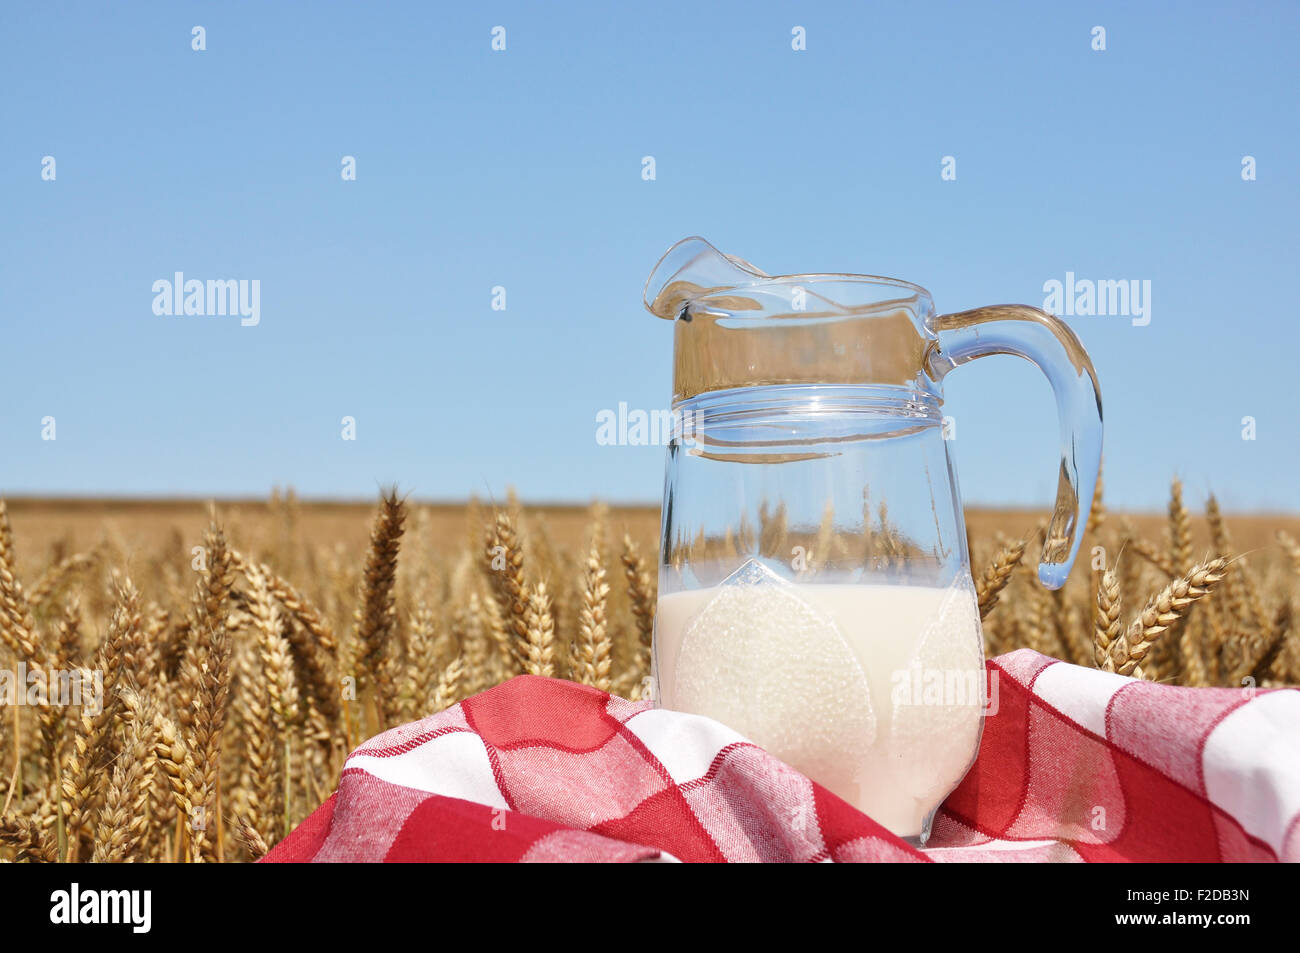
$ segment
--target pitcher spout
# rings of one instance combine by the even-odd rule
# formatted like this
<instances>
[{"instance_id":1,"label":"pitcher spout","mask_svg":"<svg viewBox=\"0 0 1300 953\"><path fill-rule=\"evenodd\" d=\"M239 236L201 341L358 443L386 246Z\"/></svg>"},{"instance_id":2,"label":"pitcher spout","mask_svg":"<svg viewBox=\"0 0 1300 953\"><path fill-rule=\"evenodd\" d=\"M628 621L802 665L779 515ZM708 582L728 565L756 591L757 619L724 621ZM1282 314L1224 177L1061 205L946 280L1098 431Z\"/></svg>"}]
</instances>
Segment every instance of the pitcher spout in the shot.
<instances>
[{"instance_id":1,"label":"pitcher spout","mask_svg":"<svg viewBox=\"0 0 1300 953\"><path fill-rule=\"evenodd\" d=\"M768 275L742 259L725 254L700 237L694 236L676 242L662 257L652 271L646 283L643 296L645 307L654 315L669 320L677 320L689 302L701 296L743 287L768 279Z\"/></svg>"}]
</instances>

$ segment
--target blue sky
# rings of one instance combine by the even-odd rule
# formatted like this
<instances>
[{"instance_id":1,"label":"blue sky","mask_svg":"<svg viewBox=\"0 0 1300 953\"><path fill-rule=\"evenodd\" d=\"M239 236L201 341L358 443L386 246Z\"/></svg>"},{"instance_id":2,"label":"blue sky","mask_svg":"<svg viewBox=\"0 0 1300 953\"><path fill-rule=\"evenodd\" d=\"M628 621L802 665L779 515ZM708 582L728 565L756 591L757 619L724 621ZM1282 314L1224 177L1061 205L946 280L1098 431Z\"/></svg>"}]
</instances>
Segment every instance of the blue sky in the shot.
<instances>
[{"instance_id":1,"label":"blue sky","mask_svg":"<svg viewBox=\"0 0 1300 953\"><path fill-rule=\"evenodd\" d=\"M6 355L0 374L0 493L255 495L290 483L306 496L368 497L392 480L424 499L501 493L511 483L528 499L657 501L662 488L662 448L598 446L595 415L607 407L662 408L670 397L671 327L641 310L641 284L658 257L674 240L697 233L772 272L849 271L899 276L927 286L943 312L1010 300L1041 305L1050 279L1149 279L1152 321L1139 328L1126 316L1068 317L1098 367L1106 409L1107 494L1113 506L1161 506L1175 471L1196 500L1212 489L1230 509L1295 509L1300 436L1290 358L1300 340L1295 314L1300 7L1294 4L694 3L653 4L106 4L7 5L0 15L0 309ZM1011 357L965 366L946 380L947 412L958 420L957 460L966 502L1048 506L1055 488L1056 422L1046 379ZM237 318L154 315L152 283L180 271L190 278L259 280L260 324L243 328ZM343 155L356 157L356 181L340 177ZM356 441L341 440L342 417L356 418ZM807 50L791 50L792 27L805 27ZM956 180L941 179L942 157L956 157ZM1106 28L1106 51L1092 50L1092 27ZM1257 180L1241 179L1245 155L1256 157ZM655 157L656 180L642 180L642 156ZM506 51L490 49L496 25L506 28ZM206 50L191 49L193 26L205 27ZM491 309L493 287L506 288L506 310ZM55 181L41 179L43 156L56 159ZM1256 440L1241 439L1245 416L1255 418ZM46 416L55 417L56 440L41 439Z\"/></svg>"}]
</instances>

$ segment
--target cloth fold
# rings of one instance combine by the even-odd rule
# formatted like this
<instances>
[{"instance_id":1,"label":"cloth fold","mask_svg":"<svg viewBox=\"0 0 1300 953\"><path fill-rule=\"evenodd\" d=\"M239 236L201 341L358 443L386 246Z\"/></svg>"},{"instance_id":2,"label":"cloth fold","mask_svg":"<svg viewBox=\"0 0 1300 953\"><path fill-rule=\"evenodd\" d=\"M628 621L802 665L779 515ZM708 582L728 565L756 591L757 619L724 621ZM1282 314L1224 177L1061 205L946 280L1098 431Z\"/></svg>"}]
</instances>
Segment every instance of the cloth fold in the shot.
<instances>
[{"instance_id":1,"label":"cloth fold","mask_svg":"<svg viewBox=\"0 0 1300 953\"><path fill-rule=\"evenodd\" d=\"M716 721L631 702L572 682L521 675L426 719L389 730L361 745L346 761L336 793L267 855L266 862L489 861L1247 861L1300 860L1300 690L1181 689L1094 671L1022 650L988 661L991 706L976 763L941 808L925 849L912 847L839 798Z\"/></svg>"}]
</instances>

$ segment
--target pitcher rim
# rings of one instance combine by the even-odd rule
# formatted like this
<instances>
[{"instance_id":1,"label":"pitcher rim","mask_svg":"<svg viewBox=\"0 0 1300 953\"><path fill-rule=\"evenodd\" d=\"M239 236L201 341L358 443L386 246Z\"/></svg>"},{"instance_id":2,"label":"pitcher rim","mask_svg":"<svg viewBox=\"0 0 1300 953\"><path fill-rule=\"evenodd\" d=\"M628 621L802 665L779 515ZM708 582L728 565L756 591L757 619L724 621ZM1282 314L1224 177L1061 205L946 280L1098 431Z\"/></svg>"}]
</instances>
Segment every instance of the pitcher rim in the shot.
<instances>
[{"instance_id":1,"label":"pitcher rim","mask_svg":"<svg viewBox=\"0 0 1300 953\"><path fill-rule=\"evenodd\" d=\"M692 235L677 241L664 252L656 263L645 283L643 290L643 305L654 314L649 294L650 287L660 266L680 246L689 242L701 242L728 259L739 268L753 276L756 283L787 283L797 280L803 280L809 283L834 280L870 284L899 289L909 289L913 293L905 298L889 299L869 304L874 307L917 297L927 303L930 309L934 308L933 296L928 289L914 282L889 276L846 272L831 272L776 274L766 274L747 261L723 252L702 236ZM736 293L746 286L734 286L714 289L685 300L686 307L694 302ZM669 320L675 320L680 317L680 313Z\"/></svg>"}]
</instances>

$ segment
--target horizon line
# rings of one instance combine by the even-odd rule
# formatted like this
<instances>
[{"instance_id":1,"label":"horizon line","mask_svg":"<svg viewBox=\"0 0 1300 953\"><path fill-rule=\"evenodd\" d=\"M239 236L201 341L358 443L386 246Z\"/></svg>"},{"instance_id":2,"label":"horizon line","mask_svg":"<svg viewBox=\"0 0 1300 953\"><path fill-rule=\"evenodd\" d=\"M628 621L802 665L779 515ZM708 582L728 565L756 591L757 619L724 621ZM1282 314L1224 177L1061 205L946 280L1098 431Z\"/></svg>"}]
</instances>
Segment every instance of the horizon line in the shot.
<instances>
[{"instance_id":1,"label":"horizon line","mask_svg":"<svg viewBox=\"0 0 1300 953\"><path fill-rule=\"evenodd\" d=\"M211 503L221 505L268 505L274 500L270 493L263 496L200 494L153 495L121 493L99 494L76 493L12 494L0 493L0 499L10 506L17 504L22 506L59 505L78 507L109 504L135 506L199 506ZM618 500L596 497L586 501L545 499L530 499L520 496L519 503L528 508L562 509L586 509L596 502L618 509L660 509L659 501ZM295 502L300 505L349 507L374 505L379 497L327 496L294 496ZM500 506L502 501L471 494L459 499L404 497L412 505L462 509L473 501L492 507ZM965 504L964 509L1013 513L1042 513L1051 511L1051 505L1010 505L973 501ZM1300 510L1258 509L1223 509L1225 515L1258 518L1273 517L1300 518ZM1163 515L1163 507L1129 508L1106 506L1106 513L1120 515Z\"/></svg>"}]
</instances>

